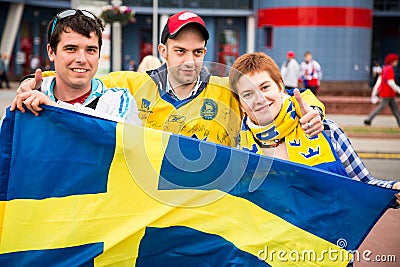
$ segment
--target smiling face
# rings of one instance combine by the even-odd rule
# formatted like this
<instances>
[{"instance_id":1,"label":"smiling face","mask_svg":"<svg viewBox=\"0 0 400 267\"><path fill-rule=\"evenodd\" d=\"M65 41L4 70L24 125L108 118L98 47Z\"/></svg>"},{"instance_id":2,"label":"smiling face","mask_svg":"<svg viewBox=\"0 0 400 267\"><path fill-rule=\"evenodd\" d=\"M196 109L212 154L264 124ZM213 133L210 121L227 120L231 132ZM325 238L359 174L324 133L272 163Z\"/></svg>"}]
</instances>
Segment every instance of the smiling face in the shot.
<instances>
[{"instance_id":1,"label":"smiling face","mask_svg":"<svg viewBox=\"0 0 400 267\"><path fill-rule=\"evenodd\" d=\"M97 72L99 57L99 44L98 36L93 32L90 33L90 38L69 29L67 32L62 32L60 36L60 41L57 45L56 52L48 45L47 47L49 59L54 62L54 65L56 73L56 82L58 90L76 90L78 97L81 92L87 92L91 87L91 80Z\"/></svg>"},{"instance_id":2,"label":"smiling face","mask_svg":"<svg viewBox=\"0 0 400 267\"><path fill-rule=\"evenodd\" d=\"M246 113L253 123L262 126L269 125L279 113L282 107L283 87L275 82L266 71L263 71L252 74L242 75L239 79L236 85L242 111Z\"/></svg>"},{"instance_id":3,"label":"smiling face","mask_svg":"<svg viewBox=\"0 0 400 267\"><path fill-rule=\"evenodd\" d=\"M273 59L264 53L260 52L248 53L243 55L236 59L229 73L229 84L231 89L239 99L242 111L247 114L253 123L264 126L272 122L274 118L278 115L282 105L282 98L284 94L283 80L279 68Z\"/></svg>"}]
</instances>

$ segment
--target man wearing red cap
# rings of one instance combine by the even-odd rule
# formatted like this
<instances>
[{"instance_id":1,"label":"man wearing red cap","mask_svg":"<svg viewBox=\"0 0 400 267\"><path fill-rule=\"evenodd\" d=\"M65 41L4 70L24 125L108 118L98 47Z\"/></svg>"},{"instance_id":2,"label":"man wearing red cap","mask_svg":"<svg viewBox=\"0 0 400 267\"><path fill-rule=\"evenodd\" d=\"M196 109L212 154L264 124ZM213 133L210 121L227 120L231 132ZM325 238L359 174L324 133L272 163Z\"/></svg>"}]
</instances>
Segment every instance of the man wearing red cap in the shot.
<instances>
[{"instance_id":1,"label":"man wearing red cap","mask_svg":"<svg viewBox=\"0 0 400 267\"><path fill-rule=\"evenodd\" d=\"M295 53L292 51L288 51L287 54L287 60L282 64L281 68L281 72L285 87L286 90L290 90L296 88L298 88L298 82L300 71L300 66L296 59L295 58Z\"/></svg>"},{"instance_id":2,"label":"man wearing red cap","mask_svg":"<svg viewBox=\"0 0 400 267\"><path fill-rule=\"evenodd\" d=\"M377 115L388 105L396 119L399 126L400 126L400 114L398 106L396 102L396 93L400 93L400 88L395 82L395 77L394 68L398 63L399 58L397 54L393 53L389 53L385 58L385 65L383 68L382 72L377 81L372 91L371 96L371 100L377 97L378 93L382 100L379 106L375 110L370 113L368 117L364 122L365 125L371 125L373 118Z\"/></svg>"}]
</instances>

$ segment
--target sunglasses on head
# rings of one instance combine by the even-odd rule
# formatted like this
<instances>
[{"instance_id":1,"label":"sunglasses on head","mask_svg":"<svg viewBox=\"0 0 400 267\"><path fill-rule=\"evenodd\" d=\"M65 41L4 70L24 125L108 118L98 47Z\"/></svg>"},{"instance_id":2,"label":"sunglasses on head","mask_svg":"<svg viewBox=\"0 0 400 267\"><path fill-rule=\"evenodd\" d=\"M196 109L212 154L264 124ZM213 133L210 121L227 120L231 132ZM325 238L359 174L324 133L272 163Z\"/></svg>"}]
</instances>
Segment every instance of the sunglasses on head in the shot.
<instances>
[{"instance_id":1,"label":"sunglasses on head","mask_svg":"<svg viewBox=\"0 0 400 267\"><path fill-rule=\"evenodd\" d=\"M56 17L53 22L51 31L50 36L51 37L58 22L67 17L75 15L75 14L79 11L75 9L70 9L62 11L56 15ZM91 13L87 11L83 10L78 10L80 11L83 15L92 19L96 21L96 20L95 16Z\"/></svg>"}]
</instances>

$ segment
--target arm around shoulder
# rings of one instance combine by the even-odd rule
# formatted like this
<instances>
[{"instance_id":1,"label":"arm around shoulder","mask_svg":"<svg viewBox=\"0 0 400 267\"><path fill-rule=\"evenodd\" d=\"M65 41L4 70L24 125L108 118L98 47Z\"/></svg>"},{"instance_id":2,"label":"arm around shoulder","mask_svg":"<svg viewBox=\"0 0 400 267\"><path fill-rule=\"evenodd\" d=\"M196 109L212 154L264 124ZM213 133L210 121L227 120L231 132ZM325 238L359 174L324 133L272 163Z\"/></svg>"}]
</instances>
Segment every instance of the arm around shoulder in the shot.
<instances>
[{"instance_id":1,"label":"arm around shoulder","mask_svg":"<svg viewBox=\"0 0 400 267\"><path fill-rule=\"evenodd\" d=\"M141 85L143 85L147 80L151 79L147 73L142 73L130 71L118 71L116 72L112 72L99 78L107 88L128 88L132 95L133 94L139 89Z\"/></svg>"}]
</instances>

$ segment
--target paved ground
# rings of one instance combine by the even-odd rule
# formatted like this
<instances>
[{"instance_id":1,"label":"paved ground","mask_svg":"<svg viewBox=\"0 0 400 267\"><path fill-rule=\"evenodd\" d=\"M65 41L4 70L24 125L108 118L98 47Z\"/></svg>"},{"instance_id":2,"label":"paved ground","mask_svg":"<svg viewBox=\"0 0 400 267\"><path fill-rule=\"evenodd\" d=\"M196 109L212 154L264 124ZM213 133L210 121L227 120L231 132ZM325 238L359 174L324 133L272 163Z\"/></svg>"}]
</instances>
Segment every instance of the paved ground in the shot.
<instances>
[{"instance_id":1,"label":"paved ground","mask_svg":"<svg viewBox=\"0 0 400 267\"><path fill-rule=\"evenodd\" d=\"M377 138L364 134L364 136L360 137L351 136L352 143L360 152L383 153L400 153L400 138L396 139L385 138L385 136L380 136ZM333 114L329 114L326 116L333 120L343 127L368 127L363 124L363 122L368 115L347 115ZM379 127L380 128L397 128L398 126L394 116L390 115L379 115L373 120L373 124L369 128Z\"/></svg>"},{"instance_id":2,"label":"paved ground","mask_svg":"<svg viewBox=\"0 0 400 267\"><path fill-rule=\"evenodd\" d=\"M355 146L356 150L360 152L383 153L400 153L400 139L371 138L359 138L351 137L351 143ZM363 121L368 116L364 115L349 115L327 114L327 117L333 120L341 126L345 127L348 126L364 126ZM371 127L398 127L394 116L381 116L379 115L374 119Z\"/></svg>"},{"instance_id":3,"label":"paved ground","mask_svg":"<svg viewBox=\"0 0 400 267\"><path fill-rule=\"evenodd\" d=\"M374 227L358 250L360 256L358 261L353 264L357 267L389 267L400 266L400 209L396 210L391 209L386 212L378 223ZM361 152L400 153L400 139L368 138L350 138L357 151ZM400 160L362 159L368 168L377 178L389 177L400 180ZM327 116L335 121L342 126L361 126L366 116L362 115L344 115L328 114ZM14 89L5 90L7 89L0 90L0 114L2 115L6 106L8 106L15 95L15 86L13 83ZM378 116L373 122L372 127L376 126L383 127L396 127L396 120L391 116ZM381 261L376 260L385 258L386 262Z\"/></svg>"},{"instance_id":4,"label":"paved ground","mask_svg":"<svg viewBox=\"0 0 400 267\"><path fill-rule=\"evenodd\" d=\"M366 153L377 153L383 157L388 157L385 159L367 158L363 158L364 163L373 176L379 178L400 180L400 139L384 138L385 137L377 138L361 138L351 137L350 139L356 150L361 156ZM366 117L366 115L347 115L329 114L326 116L343 126L364 126L363 121ZM378 115L373 121L372 127L398 127L394 116L382 116Z\"/></svg>"},{"instance_id":5,"label":"paved ground","mask_svg":"<svg viewBox=\"0 0 400 267\"><path fill-rule=\"evenodd\" d=\"M354 266L359 267L396 267L400 266L400 209L395 210L393 209L389 209L373 228L358 250L360 260L355 262Z\"/></svg>"},{"instance_id":6,"label":"paved ground","mask_svg":"<svg viewBox=\"0 0 400 267\"><path fill-rule=\"evenodd\" d=\"M339 125L344 126L364 126L363 122L367 117L367 115L363 115L343 114L327 114L327 118L328 117L338 123ZM377 127L397 127L397 124L395 119L394 116L385 116L377 115L379 116L375 117L372 123L372 127L376 126Z\"/></svg>"}]
</instances>

